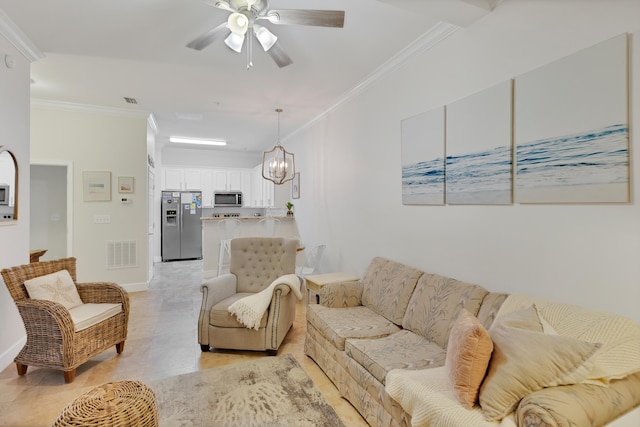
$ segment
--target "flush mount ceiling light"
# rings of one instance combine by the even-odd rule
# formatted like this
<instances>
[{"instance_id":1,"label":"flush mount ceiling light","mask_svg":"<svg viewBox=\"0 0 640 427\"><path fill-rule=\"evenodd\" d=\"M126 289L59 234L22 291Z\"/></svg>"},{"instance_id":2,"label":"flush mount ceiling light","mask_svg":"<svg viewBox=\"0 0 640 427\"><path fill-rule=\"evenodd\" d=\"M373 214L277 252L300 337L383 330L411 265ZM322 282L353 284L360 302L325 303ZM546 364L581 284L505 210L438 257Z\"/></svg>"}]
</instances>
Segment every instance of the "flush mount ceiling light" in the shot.
<instances>
[{"instance_id":1,"label":"flush mount ceiling light","mask_svg":"<svg viewBox=\"0 0 640 427\"><path fill-rule=\"evenodd\" d=\"M264 51L268 53L279 67L284 67L294 63L277 42L278 38L265 27L255 23L261 20L276 25L299 25L343 28L345 12L338 10L280 9L269 9L268 0L206 0L206 3L226 11L231 12L226 21L190 42L187 47L197 50L202 50L218 39L226 37L224 41L227 46L240 54L242 50L247 32L247 68L252 67L252 34L257 38Z\"/></svg>"},{"instance_id":2,"label":"flush mount ceiling light","mask_svg":"<svg viewBox=\"0 0 640 427\"><path fill-rule=\"evenodd\" d=\"M227 142L223 140L207 139L201 139L181 137L175 137L173 136L169 138L170 142L177 143L197 144L202 145L227 146Z\"/></svg>"},{"instance_id":3,"label":"flush mount ceiling light","mask_svg":"<svg viewBox=\"0 0 640 427\"><path fill-rule=\"evenodd\" d=\"M294 155L286 151L280 144L280 113L284 110L280 109L275 110L278 114L278 138L276 144L272 150L263 153L262 170L262 174L263 178L271 181L278 185L282 184L293 179L295 175L295 170Z\"/></svg>"}]
</instances>

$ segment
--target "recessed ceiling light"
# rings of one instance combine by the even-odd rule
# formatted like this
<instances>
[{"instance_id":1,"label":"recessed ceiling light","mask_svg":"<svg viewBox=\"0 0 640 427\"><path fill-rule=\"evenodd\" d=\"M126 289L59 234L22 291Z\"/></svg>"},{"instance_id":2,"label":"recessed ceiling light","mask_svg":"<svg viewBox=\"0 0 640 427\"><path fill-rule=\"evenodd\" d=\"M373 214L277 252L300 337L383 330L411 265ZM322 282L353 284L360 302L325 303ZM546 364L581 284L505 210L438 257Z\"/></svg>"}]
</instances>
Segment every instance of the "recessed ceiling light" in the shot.
<instances>
[{"instance_id":1,"label":"recessed ceiling light","mask_svg":"<svg viewBox=\"0 0 640 427\"><path fill-rule=\"evenodd\" d=\"M175 137L173 136L169 138L170 142L177 143L197 144L204 145L226 146L227 145L226 141L222 140L208 139L201 139L181 137Z\"/></svg>"}]
</instances>

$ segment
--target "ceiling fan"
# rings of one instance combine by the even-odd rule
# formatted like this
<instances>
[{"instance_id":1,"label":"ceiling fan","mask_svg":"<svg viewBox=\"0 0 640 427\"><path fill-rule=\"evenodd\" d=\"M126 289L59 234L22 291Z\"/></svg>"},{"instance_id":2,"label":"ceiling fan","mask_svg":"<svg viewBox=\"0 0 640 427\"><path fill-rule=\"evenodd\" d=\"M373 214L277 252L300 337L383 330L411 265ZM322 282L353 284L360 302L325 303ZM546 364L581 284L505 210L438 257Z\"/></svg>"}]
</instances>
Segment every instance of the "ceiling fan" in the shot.
<instances>
[{"instance_id":1,"label":"ceiling fan","mask_svg":"<svg viewBox=\"0 0 640 427\"><path fill-rule=\"evenodd\" d=\"M248 46L249 57L247 67L251 66L252 33L256 38L262 47L272 58L280 68L287 66L294 63L277 42L278 38L265 27L259 24L258 21L266 21L278 25L296 25L319 26L343 28L345 12L336 10L284 9L269 9L268 0L207 0L206 3L218 8L231 12L227 21L205 33L188 43L187 47L197 50L202 50L218 39L226 36L224 42L228 47L237 52L241 52L247 33L249 33Z\"/></svg>"}]
</instances>

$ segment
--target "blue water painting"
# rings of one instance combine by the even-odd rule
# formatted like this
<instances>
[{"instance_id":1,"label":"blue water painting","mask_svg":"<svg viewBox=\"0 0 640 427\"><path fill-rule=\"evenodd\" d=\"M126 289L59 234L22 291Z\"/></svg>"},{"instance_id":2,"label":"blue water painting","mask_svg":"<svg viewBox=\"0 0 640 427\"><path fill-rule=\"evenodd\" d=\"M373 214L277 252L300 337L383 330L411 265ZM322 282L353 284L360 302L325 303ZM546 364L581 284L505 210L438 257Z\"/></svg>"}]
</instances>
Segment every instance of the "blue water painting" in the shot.
<instances>
[{"instance_id":1,"label":"blue water painting","mask_svg":"<svg viewBox=\"0 0 640 427\"><path fill-rule=\"evenodd\" d=\"M516 185L519 202L627 202L629 187L629 169L628 126L623 123L581 133L539 140L516 146Z\"/></svg>"},{"instance_id":2,"label":"blue water painting","mask_svg":"<svg viewBox=\"0 0 640 427\"><path fill-rule=\"evenodd\" d=\"M432 160L422 161L412 164L403 165L402 170L402 195L404 204L443 204L444 200L444 158L438 158Z\"/></svg>"},{"instance_id":3,"label":"blue water painting","mask_svg":"<svg viewBox=\"0 0 640 427\"><path fill-rule=\"evenodd\" d=\"M446 202L454 204L510 204L512 200L512 146L503 146L478 152L446 157Z\"/></svg>"}]
</instances>

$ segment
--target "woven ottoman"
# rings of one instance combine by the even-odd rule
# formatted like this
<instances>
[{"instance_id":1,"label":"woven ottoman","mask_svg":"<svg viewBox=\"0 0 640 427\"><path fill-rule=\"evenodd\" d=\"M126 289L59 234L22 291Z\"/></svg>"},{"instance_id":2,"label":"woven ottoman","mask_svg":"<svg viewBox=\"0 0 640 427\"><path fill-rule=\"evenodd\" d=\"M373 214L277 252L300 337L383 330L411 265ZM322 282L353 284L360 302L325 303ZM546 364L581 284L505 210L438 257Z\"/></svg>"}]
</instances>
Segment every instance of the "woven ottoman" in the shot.
<instances>
[{"instance_id":1,"label":"woven ottoman","mask_svg":"<svg viewBox=\"0 0 640 427\"><path fill-rule=\"evenodd\" d=\"M155 395L151 389L140 381L132 381L126 380L103 384L81 395L65 408L54 423L52 427L73 426L112 426L116 427L135 426L158 426L158 410Z\"/></svg>"}]
</instances>

